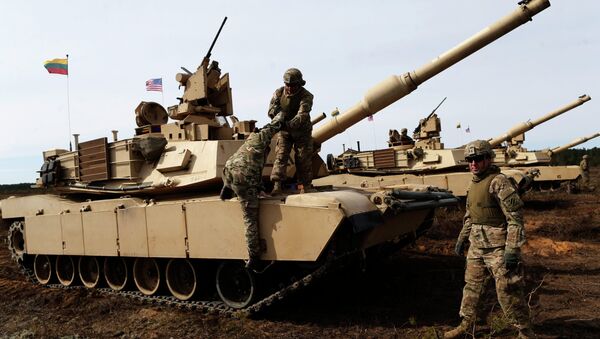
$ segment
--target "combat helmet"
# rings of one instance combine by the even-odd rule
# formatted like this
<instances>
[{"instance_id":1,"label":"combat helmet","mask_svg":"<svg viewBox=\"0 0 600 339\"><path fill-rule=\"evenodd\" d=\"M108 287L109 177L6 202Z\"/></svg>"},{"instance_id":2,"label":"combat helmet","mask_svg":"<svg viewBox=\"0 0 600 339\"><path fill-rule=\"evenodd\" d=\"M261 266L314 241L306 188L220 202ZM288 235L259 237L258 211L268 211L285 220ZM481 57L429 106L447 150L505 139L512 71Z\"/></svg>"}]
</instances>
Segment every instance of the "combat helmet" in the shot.
<instances>
[{"instance_id":1,"label":"combat helmet","mask_svg":"<svg viewBox=\"0 0 600 339\"><path fill-rule=\"evenodd\" d=\"M466 159L481 155L486 155L490 157L490 158L494 158L495 154L490 143L485 140L476 140L467 144L464 151L465 160Z\"/></svg>"},{"instance_id":2,"label":"combat helmet","mask_svg":"<svg viewBox=\"0 0 600 339\"><path fill-rule=\"evenodd\" d=\"M588 159L589 156L586 154L587 155L583 155L583 159Z\"/></svg>"},{"instance_id":3,"label":"combat helmet","mask_svg":"<svg viewBox=\"0 0 600 339\"><path fill-rule=\"evenodd\" d=\"M406 134L407 133L407 129L406 128L402 128L401 130L401 134Z\"/></svg>"},{"instance_id":4,"label":"combat helmet","mask_svg":"<svg viewBox=\"0 0 600 339\"><path fill-rule=\"evenodd\" d=\"M303 86L307 83L303 80L303 78L302 74L300 70L296 68L291 68L287 70L286 71L283 76L283 80L286 85L294 85Z\"/></svg>"}]
</instances>

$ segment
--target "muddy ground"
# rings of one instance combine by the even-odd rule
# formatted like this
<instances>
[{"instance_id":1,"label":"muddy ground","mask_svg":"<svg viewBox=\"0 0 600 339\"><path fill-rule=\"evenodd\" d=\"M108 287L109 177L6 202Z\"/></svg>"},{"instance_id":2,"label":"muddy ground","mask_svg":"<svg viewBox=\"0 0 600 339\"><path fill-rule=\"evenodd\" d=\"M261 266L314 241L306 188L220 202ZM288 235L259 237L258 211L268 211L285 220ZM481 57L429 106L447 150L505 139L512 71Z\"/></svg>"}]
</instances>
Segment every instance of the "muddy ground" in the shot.
<instances>
[{"instance_id":1,"label":"muddy ground","mask_svg":"<svg viewBox=\"0 0 600 339\"><path fill-rule=\"evenodd\" d=\"M433 228L415 243L363 273L349 272L333 275L253 319L240 319L162 306L155 306L118 296L107 296L93 291L52 289L31 285L11 261L3 239L0 251L0 336L20 338L56 337L89 338L239 338L264 337L297 338L332 337L379 338L435 338L437 333L457 324L465 261L453 254L454 240L460 228L461 210L440 211ZM600 192L571 195L561 192L533 192L526 196L525 214L528 243L524 249L528 299L536 332L540 338L599 338L600 331ZM512 338L515 333L502 319L492 285L481 310L484 316L475 337ZM600 188L600 169L593 169L592 183ZM2 240L7 229L1 228Z\"/></svg>"}]
</instances>

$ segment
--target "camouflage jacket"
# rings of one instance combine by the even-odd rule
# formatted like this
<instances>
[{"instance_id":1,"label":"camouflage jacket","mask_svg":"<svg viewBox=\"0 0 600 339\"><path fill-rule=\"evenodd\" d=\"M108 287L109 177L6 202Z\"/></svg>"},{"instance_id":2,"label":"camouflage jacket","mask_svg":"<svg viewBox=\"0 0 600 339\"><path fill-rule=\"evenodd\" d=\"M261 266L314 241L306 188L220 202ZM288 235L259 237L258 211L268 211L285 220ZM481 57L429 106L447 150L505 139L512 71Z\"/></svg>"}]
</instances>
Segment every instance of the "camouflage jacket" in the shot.
<instances>
[{"instance_id":1,"label":"camouflage jacket","mask_svg":"<svg viewBox=\"0 0 600 339\"><path fill-rule=\"evenodd\" d=\"M284 87L279 87L274 93L271 99L268 112L269 117L273 118L278 112L283 111L285 114L286 125L293 129L307 128L312 127L310 123L310 113L313 103L313 95L302 86L296 93L289 95L285 94Z\"/></svg>"},{"instance_id":2,"label":"camouflage jacket","mask_svg":"<svg viewBox=\"0 0 600 339\"><path fill-rule=\"evenodd\" d=\"M504 247L518 249L526 242L522 212L523 203L518 194L518 192L509 178L502 174L496 166L491 166L489 170L481 176L473 176L473 182L477 182L490 175L496 175L491 181L487 191L498 204L506 219L506 223L499 226L494 226L478 224L473 224L469 211L469 207L472 202L469 201L469 194L467 194L467 211L463 220L463 227L458 238L464 240L468 239L472 246L479 248L485 248Z\"/></svg>"},{"instance_id":3,"label":"camouflage jacket","mask_svg":"<svg viewBox=\"0 0 600 339\"><path fill-rule=\"evenodd\" d=\"M231 183L235 185L243 185L248 187L253 186L257 187L261 186L262 180L262 172L266 157L269 151L269 147L272 138L281 128L284 116L281 112L274 118L272 122L266 125L259 131L251 134L241 147L225 162L225 167L229 172L231 176Z\"/></svg>"}]
</instances>

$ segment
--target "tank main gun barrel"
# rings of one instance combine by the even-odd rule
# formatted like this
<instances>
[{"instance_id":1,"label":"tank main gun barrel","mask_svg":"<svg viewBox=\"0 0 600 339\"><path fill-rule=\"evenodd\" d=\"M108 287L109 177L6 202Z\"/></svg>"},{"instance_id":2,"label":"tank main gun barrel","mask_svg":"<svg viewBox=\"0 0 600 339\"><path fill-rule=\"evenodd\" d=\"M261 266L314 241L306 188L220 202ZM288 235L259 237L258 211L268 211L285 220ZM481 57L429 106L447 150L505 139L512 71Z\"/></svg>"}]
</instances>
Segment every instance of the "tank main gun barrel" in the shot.
<instances>
[{"instance_id":1,"label":"tank main gun barrel","mask_svg":"<svg viewBox=\"0 0 600 339\"><path fill-rule=\"evenodd\" d=\"M532 121L528 121L520 123L514 126L507 132L499 136L489 140L492 147L500 145L501 143L530 130L539 125L545 122L577 107L590 100L592 100L590 96L584 94L576 99L576 100L564 106L541 117Z\"/></svg>"},{"instance_id":2,"label":"tank main gun barrel","mask_svg":"<svg viewBox=\"0 0 600 339\"><path fill-rule=\"evenodd\" d=\"M415 90L419 85L506 34L525 23L531 21L532 17L550 6L550 2L546 0L533 0L522 4L515 10L488 27L414 71L400 75L394 75L376 85L366 92L363 99L358 103L343 113L335 117L313 132L314 141L319 144L344 131L361 120L380 111Z\"/></svg>"},{"instance_id":3,"label":"tank main gun barrel","mask_svg":"<svg viewBox=\"0 0 600 339\"><path fill-rule=\"evenodd\" d=\"M573 147L586 142L599 136L600 136L600 133L596 133L586 137L582 137L578 138L567 144L559 147L557 147L547 151L548 155L551 156L555 154L559 153Z\"/></svg>"}]
</instances>

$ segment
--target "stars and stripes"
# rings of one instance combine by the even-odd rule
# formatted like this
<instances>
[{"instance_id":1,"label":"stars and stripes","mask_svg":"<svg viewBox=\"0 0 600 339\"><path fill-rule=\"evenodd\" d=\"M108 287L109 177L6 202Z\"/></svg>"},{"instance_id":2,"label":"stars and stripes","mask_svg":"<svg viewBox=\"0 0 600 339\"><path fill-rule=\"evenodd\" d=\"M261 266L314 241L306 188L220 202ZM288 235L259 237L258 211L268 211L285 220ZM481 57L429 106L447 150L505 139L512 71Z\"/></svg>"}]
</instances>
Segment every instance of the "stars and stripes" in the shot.
<instances>
[{"instance_id":1,"label":"stars and stripes","mask_svg":"<svg viewBox=\"0 0 600 339\"><path fill-rule=\"evenodd\" d=\"M149 91L157 91L161 92L163 91L162 82L162 78L159 78L155 79L150 79L146 81L146 90Z\"/></svg>"}]
</instances>

